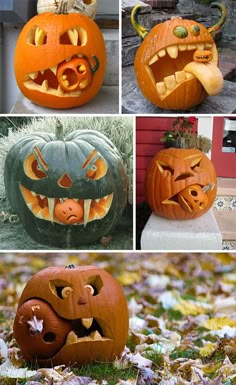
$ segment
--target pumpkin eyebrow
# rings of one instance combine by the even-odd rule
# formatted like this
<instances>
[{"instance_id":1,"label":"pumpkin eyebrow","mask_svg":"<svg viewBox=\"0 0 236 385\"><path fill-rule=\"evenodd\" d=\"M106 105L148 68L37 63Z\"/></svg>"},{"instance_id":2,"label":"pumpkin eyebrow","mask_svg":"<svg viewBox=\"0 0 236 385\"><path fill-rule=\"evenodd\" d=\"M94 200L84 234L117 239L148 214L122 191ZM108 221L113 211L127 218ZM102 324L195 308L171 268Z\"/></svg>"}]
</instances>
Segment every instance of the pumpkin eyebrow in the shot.
<instances>
[{"instance_id":1,"label":"pumpkin eyebrow","mask_svg":"<svg viewBox=\"0 0 236 385\"><path fill-rule=\"evenodd\" d=\"M92 152L86 160L84 164L82 165L82 169L85 169L91 161L96 155L98 152L96 149L92 151Z\"/></svg>"},{"instance_id":2,"label":"pumpkin eyebrow","mask_svg":"<svg viewBox=\"0 0 236 385\"><path fill-rule=\"evenodd\" d=\"M37 146L36 145L33 149L33 152L38 162L42 167L44 170L48 170L48 166L41 153Z\"/></svg>"}]
</instances>

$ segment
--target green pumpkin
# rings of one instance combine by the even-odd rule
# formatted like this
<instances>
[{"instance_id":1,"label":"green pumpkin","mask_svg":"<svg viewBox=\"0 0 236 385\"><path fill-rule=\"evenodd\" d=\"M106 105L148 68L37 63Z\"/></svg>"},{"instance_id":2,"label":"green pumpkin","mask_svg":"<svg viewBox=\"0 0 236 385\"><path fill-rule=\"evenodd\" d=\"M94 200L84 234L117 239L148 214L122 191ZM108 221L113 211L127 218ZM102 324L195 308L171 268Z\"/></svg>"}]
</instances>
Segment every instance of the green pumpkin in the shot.
<instances>
[{"instance_id":1,"label":"green pumpkin","mask_svg":"<svg viewBox=\"0 0 236 385\"><path fill-rule=\"evenodd\" d=\"M112 230L119 220L127 201L128 179L120 155L115 147L107 137L97 131L89 130L75 131L64 138L62 125L58 123L55 135L46 133L37 133L27 135L18 141L10 150L6 158L4 175L6 194L14 211L18 214L26 230L33 239L43 244L66 248L73 248L81 244L94 242Z\"/></svg>"}]
</instances>

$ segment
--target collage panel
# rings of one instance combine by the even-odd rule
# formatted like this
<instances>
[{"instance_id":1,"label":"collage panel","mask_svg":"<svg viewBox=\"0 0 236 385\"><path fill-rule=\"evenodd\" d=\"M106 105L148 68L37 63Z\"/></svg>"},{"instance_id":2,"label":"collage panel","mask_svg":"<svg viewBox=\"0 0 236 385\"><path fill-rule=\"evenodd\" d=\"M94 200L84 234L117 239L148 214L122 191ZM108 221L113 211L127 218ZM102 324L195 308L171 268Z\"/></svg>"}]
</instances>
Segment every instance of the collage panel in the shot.
<instances>
[{"instance_id":1,"label":"collage panel","mask_svg":"<svg viewBox=\"0 0 236 385\"><path fill-rule=\"evenodd\" d=\"M92 117L63 116L26 117L4 116L0 117L1 125L0 151L1 173L1 207L0 211L1 225L0 239L1 249L15 250L46 249L96 249L133 250L133 117L120 116Z\"/></svg>"},{"instance_id":2,"label":"collage panel","mask_svg":"<svg viewBox=\"0 0 236 385\"><path fill-rule=\"evenodd\" d=\"M1 64L1 87L5 92L0 101L1 113L22 114L55 114L59 112L75 114L119 114L119 3L115 0L57 0L25 0L21 2L0 1L0 20L1 52L4 59Z\"/></svg>"},{"instance_id":3,"label":"collage panel","mask_svg":"<svg viewBox=\"0 0 236 385\"><path fill-rule=\"evenodd\" d=\"M196 114L231 114L236 112L235 59L235 41L236 35L234 26L236 11L235 1L231 0L223 0L219 2L214 2L206 0L159 0L145 0L141 1L131 0L122 0L122 112L136 115L153 114L168 114L174 112Z\"/></svg>"},{"instance_id":4,"label":"collage panel","mask_svg":"<svg viewBox=\"0 0 236 385\"><path fill-rule=\"evenodd\" d=\"M1 287L0 306L0 377L3 384L45 385L50 383L63 385L80 384L107 385L170 384L201 385L206 383L233 384L235 377L235 339L236 333L235 316L236 310L235 295L236 253L183 252L179 253L87 253L0 253L0 283Z\"/></svg>"},{"instance_id":5,"label":"collage panel","mask_svg":"<svg viewBox=\"0 0 236 385\"><path fill-rule=\"evenodd\" d=\"M231 250L236 248L236 223L235 219L236 199L236 116L170 116L140 116L136 118L136 248L143 250Z\"/></svg>"}]
</instances>

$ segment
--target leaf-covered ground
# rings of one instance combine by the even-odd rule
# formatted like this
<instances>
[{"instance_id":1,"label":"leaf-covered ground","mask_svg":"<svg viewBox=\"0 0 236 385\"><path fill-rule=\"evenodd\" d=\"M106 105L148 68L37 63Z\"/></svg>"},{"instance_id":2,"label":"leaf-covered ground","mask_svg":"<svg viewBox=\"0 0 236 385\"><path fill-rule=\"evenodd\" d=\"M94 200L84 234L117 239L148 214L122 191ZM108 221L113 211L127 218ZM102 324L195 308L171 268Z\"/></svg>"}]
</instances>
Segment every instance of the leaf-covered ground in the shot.
<instances>
[{"instance_id":1,"label":"leaf-covered ground","mask_svg":"<svg viewBox=\"0 0 236 385\"><path fill-rule=\"evenodd\" d=\"M150 384L173 385L236 385L236 254L222 253L109 253L80 253L76 254L52 253L23 254L19 253L0 253L0 384L55 385L99 384L140 385ZM35 367L23 360L12 332L12 326L18 301L25 284L34 273L48 266L70 264L93 264L105 269L115 277L123 287L128 301L130 314L130 330L127 345L121 357L113 363L96 363L87 365L81 368L67 368L63 366L49 369Z\"/></svg>"}]
</instances>

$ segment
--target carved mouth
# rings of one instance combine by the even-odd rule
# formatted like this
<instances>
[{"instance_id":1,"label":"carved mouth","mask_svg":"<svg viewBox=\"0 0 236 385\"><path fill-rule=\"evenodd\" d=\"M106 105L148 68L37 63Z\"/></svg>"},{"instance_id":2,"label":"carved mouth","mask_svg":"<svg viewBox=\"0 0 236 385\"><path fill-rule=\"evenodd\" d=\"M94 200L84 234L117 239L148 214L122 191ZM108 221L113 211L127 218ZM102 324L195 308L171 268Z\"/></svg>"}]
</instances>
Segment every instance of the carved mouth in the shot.
<instances>
[{"instance_id":1,"label":"carved mouth","mask_svg":"<svg viewBox=\"0 0 236 385\"><path fill-rule=\"evenodd\" d=\"M88 222L101 219L105 217L109 211L112 203L113 197L113 193L103 197L94 200L90 199L68 198L53 198L31 191L20 185L20 189L25 202L30 211L32 212L35 217L48 221L55 222L63 225L67 224L72 225L82 225L86 226ZM56 217L55 212L56 207L60 204L69 202L70 200L75 206L72 211L68 211L68 215L66 215L66 222L61 220ZM82 215L77 215L76 205L80 206Z\"/></svg>"},{"instance_id":2,"label":"carved mouth","mask_svg":"<svg viewBox=\"0 0 236 385\"><path fill-rule=\"evenodd\" d=\"M87 87L88 83L84 80L81 84L80 89L73 90L73 84L77 81L73 78L75 77L74 71L68 70L68 73L63 74L63 79L62 77L61 84L58 80L58 68L62 66L66 67L67 63L77 59L88 60L84 56L79 54L68 58L55 66L26 74L24 80L24 85L27 89L40 91L48 94L61 97L72 96L77 97L81 95L83 89ZM84 69L82 65L78 65L78 72L83 73ZM68 84L68 91L65 89ZM71 85L71 90L69 85ZM65 85L63 88L63 84Z\"/></svg>"},{"instance_id":3,"label":"carved mouth","mask_svg":"<svg viewBox=\"0 0 236 385\"><path fill-rule=\"evenodd\" d=\"M208 94L213 95L219 92L223 86L223 78L217 66L217 54L215 51L215 46L210 43L199 43L197 44L182 44L170 46L165 49L161 49L153 55L145 67L150 77L155 83L157 91L162 101L165 98L183 83L194 78L197 78L206 90ZM212 82L208 80L212 78ZM198 53L196 56L196 49ZM202 62L199 62L200 58Z\"/></svg>"},{"instance_id":4,"label":"carved mouth","mask_svg":"<svg viewBox=\"0 0 236 385\"><path fill-rule=\"evenodd\" d=\"M68 333L65 345L70 345L76 343L92 341L110 341L113 339L106 337L106 336L103 330L99 324L98 321L93 318L83 318L81 319L73 320L72 323L72 330Z\"/></svg>"}]
</instances>

